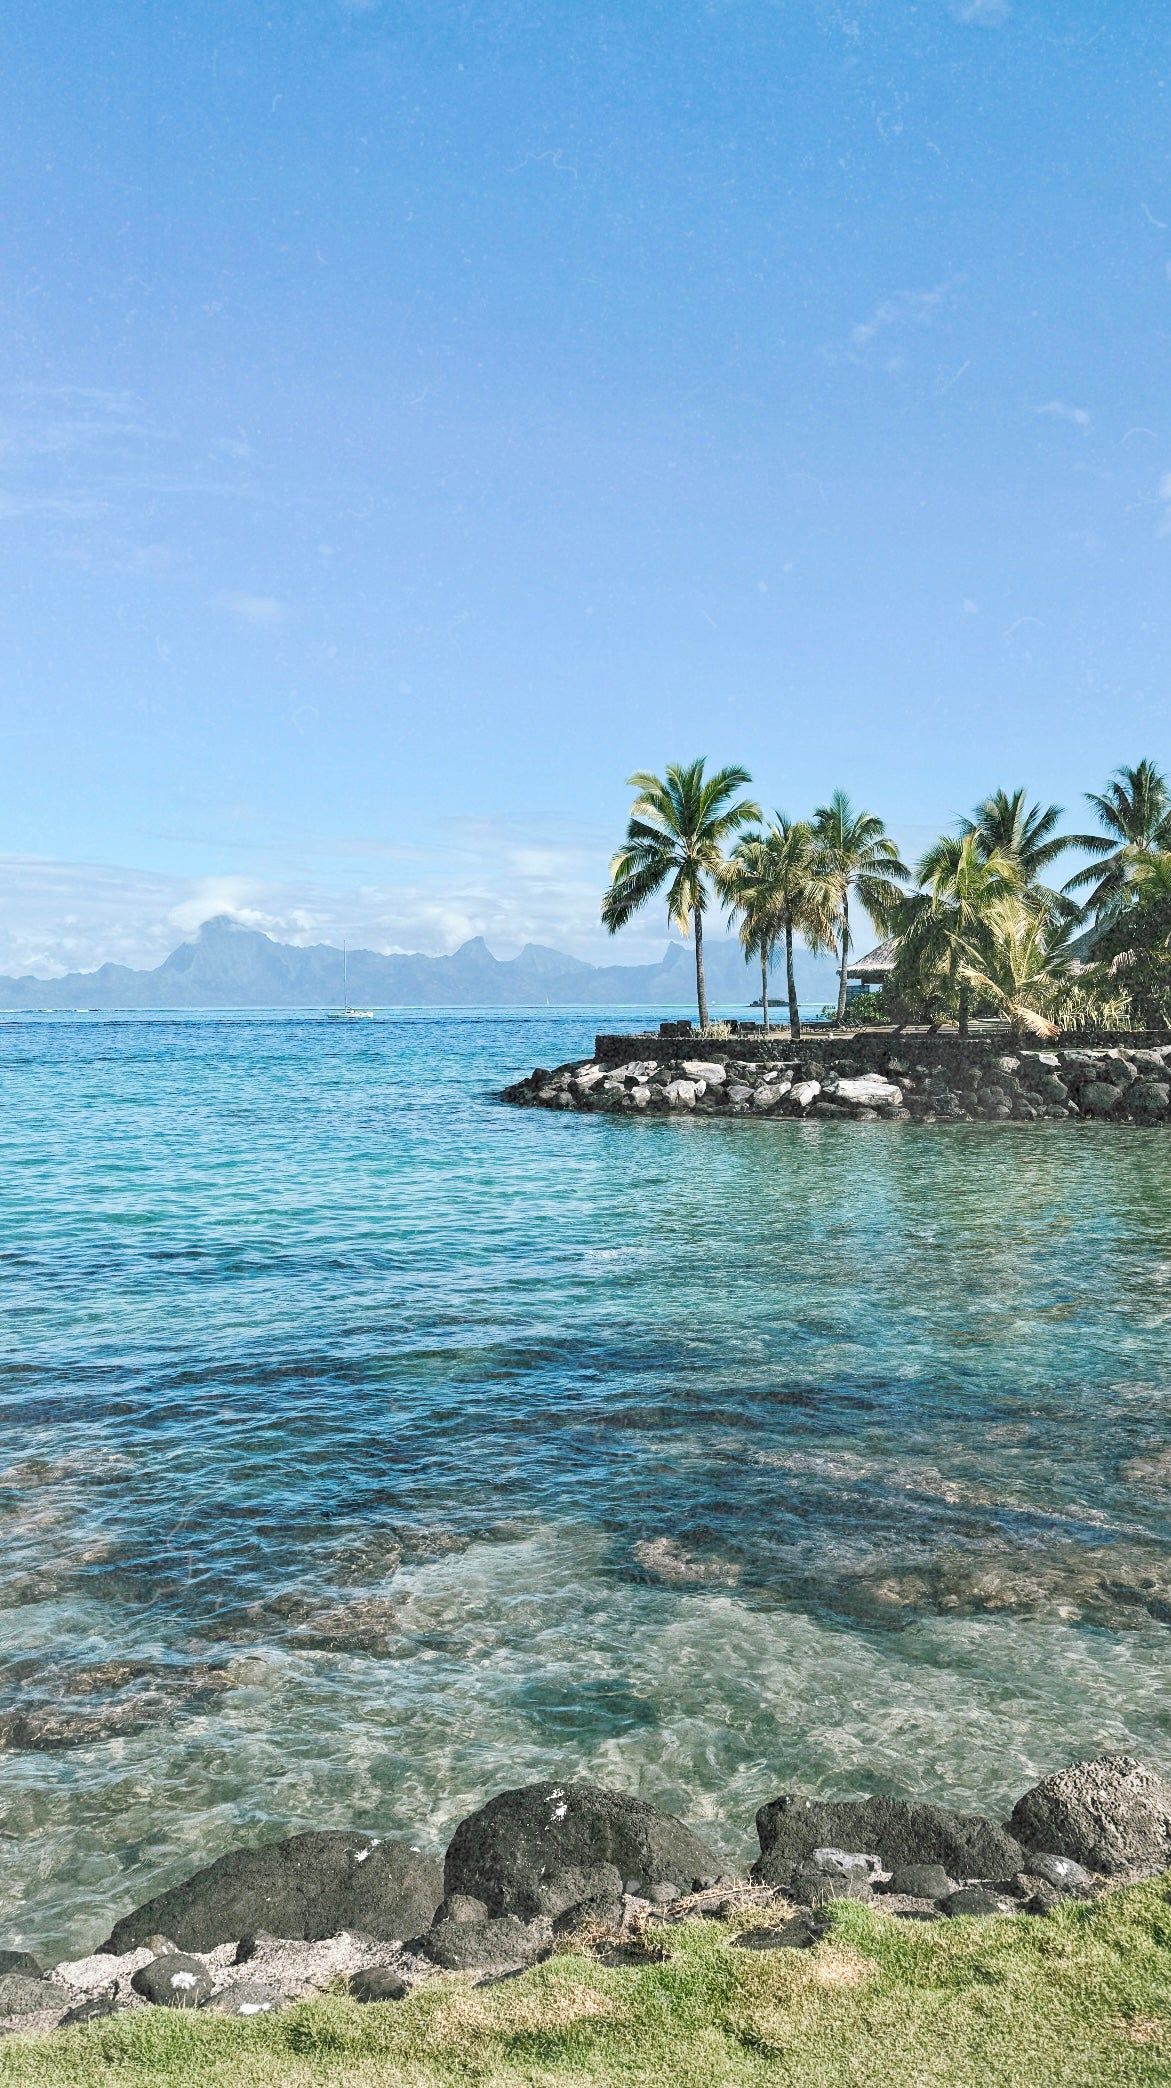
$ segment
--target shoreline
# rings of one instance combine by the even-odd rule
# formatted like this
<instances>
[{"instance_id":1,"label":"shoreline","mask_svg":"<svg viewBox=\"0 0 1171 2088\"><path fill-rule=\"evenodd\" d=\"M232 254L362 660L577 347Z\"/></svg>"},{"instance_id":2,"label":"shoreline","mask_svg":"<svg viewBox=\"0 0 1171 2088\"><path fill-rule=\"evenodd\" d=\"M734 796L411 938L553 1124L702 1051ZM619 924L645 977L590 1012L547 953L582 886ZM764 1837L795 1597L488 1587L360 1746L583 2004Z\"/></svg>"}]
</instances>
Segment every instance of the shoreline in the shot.
<instances>
[{"instance_id":1,"label":"shoreline","mask_svg":"<svg viewBox=\"0 0 1171 2088\"><path fill-rule=\"evenodd\" d=\"M761 1033L724 1039L678 1036L676 1025L665 1025L661 1035L597 1036L593 1057L534 1072L503 1089L500 1099L515 1106L608 1113L898 1122L1101 1122L1156 1128L1171 1122L1171 1041L1022 1045L1003 1038L869 1033L775 1040Z\"/></svg>"}]
</instances>

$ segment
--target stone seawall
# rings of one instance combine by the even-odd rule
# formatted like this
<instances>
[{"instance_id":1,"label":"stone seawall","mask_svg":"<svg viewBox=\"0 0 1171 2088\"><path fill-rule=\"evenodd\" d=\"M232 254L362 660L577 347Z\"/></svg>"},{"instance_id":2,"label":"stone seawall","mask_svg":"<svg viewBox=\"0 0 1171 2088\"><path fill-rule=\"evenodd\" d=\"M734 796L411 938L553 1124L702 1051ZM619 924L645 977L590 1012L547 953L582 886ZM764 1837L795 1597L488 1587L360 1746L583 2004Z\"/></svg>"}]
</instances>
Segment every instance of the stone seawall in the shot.
<instances>
[{"instance_id":1,"label":"stone seawall","mask_svg":"<svg viewBox=\"0 0 1171 2088\"><path fill-rule=\"evenodd\" d=\"M1171 1040L1101 1044L1073 1043L1044 1048L996 1039L918 1034L902 1038L860 1032L801 1040L736 1037L716 1042L677 1036L598 1037L594 1059L541 1069L503 1091L502 1099L516 1105L592 1112L836 1118L916 1121L1099 1121L1157 1126L1171 1122ZM628 1057L612 1051L614 1045L626 1045Z\"/></svg>"}]
</instances>

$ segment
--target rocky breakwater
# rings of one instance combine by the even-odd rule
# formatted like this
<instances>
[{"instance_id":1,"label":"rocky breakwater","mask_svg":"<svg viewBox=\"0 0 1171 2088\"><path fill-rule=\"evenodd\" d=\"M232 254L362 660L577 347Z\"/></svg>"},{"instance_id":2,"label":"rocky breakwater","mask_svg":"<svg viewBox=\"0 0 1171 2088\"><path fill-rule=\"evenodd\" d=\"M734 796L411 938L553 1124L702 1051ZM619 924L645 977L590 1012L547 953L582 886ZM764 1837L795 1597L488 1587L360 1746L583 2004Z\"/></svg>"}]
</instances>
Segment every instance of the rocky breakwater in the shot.
<instances>
[{"instance_id":1,"label":"rocky breakwater","mask_svg":"<svg viewBox=\"0 0 1171 2088\"><path fill-rule=\"evenodd\" d=\"M755 1818L761 1853L748 1878L725 1869L702 1836L644 1801L582 1781L546 1782L501 1792L458 1826L441 1865L401 1842L348 1833L307 1833L257 1849L235 1850L121 1919L99 1951L46 1971L27 1950L0 1950L0 2033L50 2031L137 2008L205 2009L240 2019L256 2018L342 1981L358 2004L399 2002L421 1981L466 1976L485 1983L522 1971L560 1948L587 1950L616 1966L668 1956L670 1924L699 1917L727 1921L733 1946L752 1950L814 1948L832 1925L827 1906L838 1898L863 1899L894 1919L1045 1917L1067 1897L1093 1901L1113 1885L1171 1868L1171 1783L1127 1756L1106 1756L1056 1772L1024 1794L1005 1823L923 1802L875 1796L841 1802L785 1793L762 1805Z\"/></svg>"},{"instance_id":2,"label":"rocky breakwater","mask_svg":"<svg viewBox=\"0 0 1171 2088\"><path fill-rule=\"evenodd\" d=\"M1130 1049L1124 1046L1008 1049L918 1037L899 1048L851 1040L755 1057L728 1049L702 1056L675 1057L665 1039L658 1056L642 1056L611 1064L600 1055L550 1070L540 1068L503 1091L502 1099L517 1106L607 1113L907 1121L921 1123L969 1120L989 1122L1090 1121L1156 1126L1171 1122L1171 1044Z\"/></svg>"}]
</instances>

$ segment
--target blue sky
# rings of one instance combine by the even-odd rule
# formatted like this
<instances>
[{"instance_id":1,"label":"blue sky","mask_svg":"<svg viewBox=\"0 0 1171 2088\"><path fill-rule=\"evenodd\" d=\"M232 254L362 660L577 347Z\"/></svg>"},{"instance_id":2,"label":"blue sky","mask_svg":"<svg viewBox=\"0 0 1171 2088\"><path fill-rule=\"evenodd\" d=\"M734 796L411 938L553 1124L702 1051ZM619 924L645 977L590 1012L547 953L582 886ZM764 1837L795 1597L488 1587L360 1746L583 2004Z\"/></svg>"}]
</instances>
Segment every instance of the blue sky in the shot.
<instances>
[{"instance_id":1,"label":"blue sky","mask_svg":"<svg viewBox=\"0 0 1171 2088\"><path fill-rule=\"evenodd\" d=\"M664 938L658 917L612 946L597 927L597 898L626 814L628 771L699 753L746 762L766 803L804 811L842 784L915 848L999 782L1077 806L1116 764L1167 748L1171 548L1171 24L1156 5L1019 0L667 0L598 7L527 0L182 0L64 0L8 11L0 28L3 328L0 367L1 966L154 960L208 913L228 908L284 934L438 950L481 931L503 954L530 936L590 955L640 957Z\"/></svg>"}]
</instances>

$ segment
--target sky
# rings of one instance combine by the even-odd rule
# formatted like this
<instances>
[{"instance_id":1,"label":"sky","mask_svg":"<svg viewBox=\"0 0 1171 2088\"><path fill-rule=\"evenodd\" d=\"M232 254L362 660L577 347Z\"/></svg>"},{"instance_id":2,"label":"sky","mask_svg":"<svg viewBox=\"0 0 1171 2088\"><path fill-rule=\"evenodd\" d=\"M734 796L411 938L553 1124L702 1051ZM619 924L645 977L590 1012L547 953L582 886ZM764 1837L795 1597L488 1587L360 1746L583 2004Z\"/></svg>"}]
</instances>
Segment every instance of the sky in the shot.
<instances>
[{"instance_id":1,"label":"sky","mask_svg":"<svg viewBox=\"0 0 1171 2088\"><path fill-rule=\"evenodd\" d=\"M629 772L695 756L745 763L764 804L803 814L843 786L914 851L994 787L1023 785L1087 823L1080 795L1143 754L1166 761L1171 610L1171 16L1150 0L623 0L273 0L35 0L0 20L0 577L0 969L52 973L108 959L147 964L222 911L289 938L440 952L479 932L504 956L532 938L598 960L643 961L666 937L658 911L611 943L597 921L608 858L626 823Z\"/></svg>"}]
</instances>

